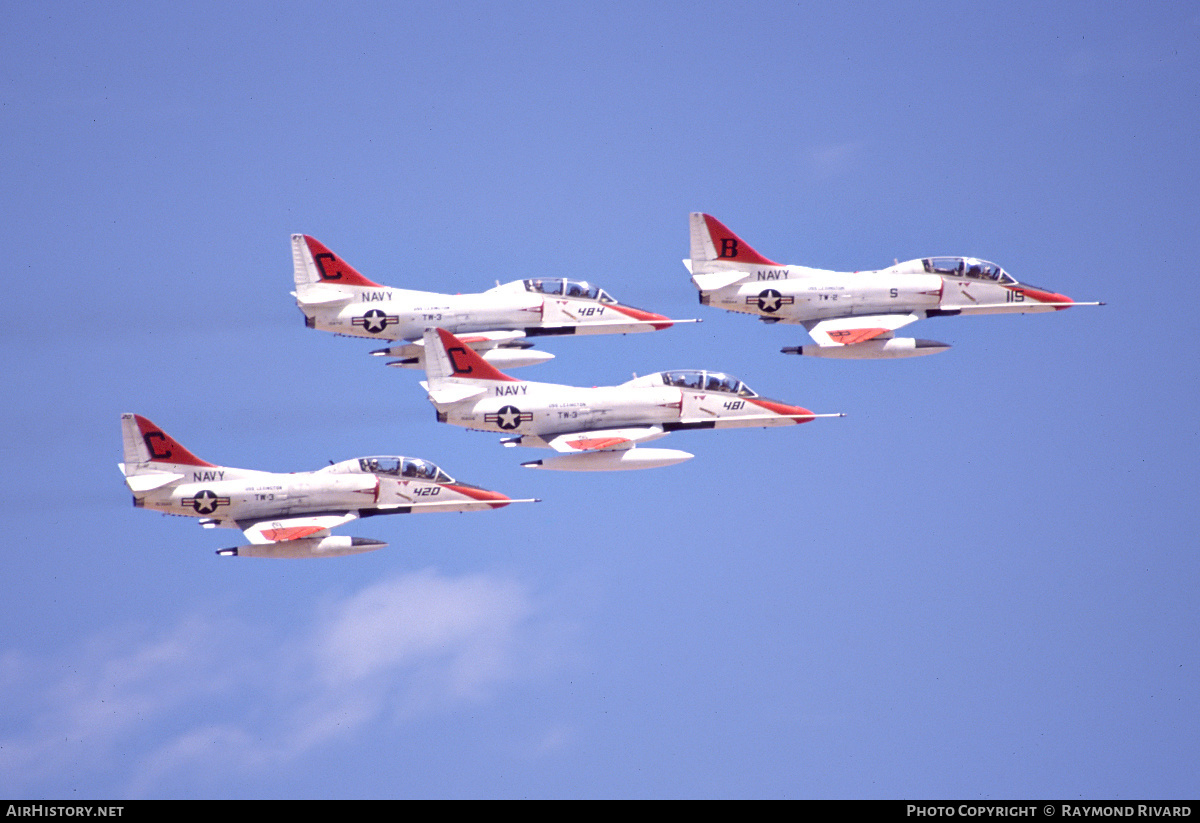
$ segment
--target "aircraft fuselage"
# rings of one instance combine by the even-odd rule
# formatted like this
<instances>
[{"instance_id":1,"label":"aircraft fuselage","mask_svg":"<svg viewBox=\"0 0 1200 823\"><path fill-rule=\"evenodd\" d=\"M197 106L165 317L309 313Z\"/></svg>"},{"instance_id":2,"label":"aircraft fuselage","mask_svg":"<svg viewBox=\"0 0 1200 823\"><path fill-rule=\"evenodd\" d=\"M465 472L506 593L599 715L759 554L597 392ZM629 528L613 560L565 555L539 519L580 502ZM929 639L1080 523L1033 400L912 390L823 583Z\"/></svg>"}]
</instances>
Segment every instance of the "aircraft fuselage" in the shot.
<instances>
[{"instance_id":1,"label":"aircraft fuselage","mask_svg":"<svg viewBox=\"0 0 1200 823\"><path fill-rule=\"evenodd\" d=\"M485 500L507 498L458 483L443 483L362 473L340 473L329 471L285 474L221 467L191 469L185 480L170 487L135 493L134 506L174 515L209 518L224 521L247 521L307 514L380 509L380 513L405 513L406 507L424 503L449 504L428 508L416 507L413 512L440 510L466 511L491 508Z\"/></svg>"},{"instance_id":2,"label":"aircraft fuselage","mask_svg":"<svg viewBox=\"0 0 1200 823\"><path fill-rule=\"evenodd\" d=\"M344 335L392 340L419 340L426 328L441 327L466 338L473 332L504 330L522 331L526 336L567 334L632 333L670 326L666 318L623 305L562 296L546 296L521 290L497 289L482 293L450 295L386 287L357 289L349 301L337 306L304 306L309 327Z\"/></svg>"},{"instance_id":3,"label":"aircraft fuselage","mask_svg":"<svg viewBox=\"0 0 1200 823\"><path fill-rule=\"evenodd\" d=\"M724 428L790 425L811 419L811 411L758 397L747 397L720 391L698 391L667 386L617 386L588 388L526 382L490 384L485 396L464 401L439 414L439 420L466 428L547 439L560 434L621 427L662 425L665 432L690 428ZM522 445L545 445L535 441Z\"/></svg>"},{"instance_id":4,"label":"aircraft fuselage","mask_svg":"<svg viewBox=\"0 0 1200 823\"><path fill-rule=\"evenodd\" d=\"M988 281L920 272L888 270L846 273L788 266L750 269L747 274L754 279L699 294L700 302L727 310L756 315L769 322L799 323L843 316L923 312L927 315L955 314L1027 313L1052 311L1065 306L1044 304L1070 302L1061 295L1015 283L1004 284Z\"/></svg>"}]
</instances>

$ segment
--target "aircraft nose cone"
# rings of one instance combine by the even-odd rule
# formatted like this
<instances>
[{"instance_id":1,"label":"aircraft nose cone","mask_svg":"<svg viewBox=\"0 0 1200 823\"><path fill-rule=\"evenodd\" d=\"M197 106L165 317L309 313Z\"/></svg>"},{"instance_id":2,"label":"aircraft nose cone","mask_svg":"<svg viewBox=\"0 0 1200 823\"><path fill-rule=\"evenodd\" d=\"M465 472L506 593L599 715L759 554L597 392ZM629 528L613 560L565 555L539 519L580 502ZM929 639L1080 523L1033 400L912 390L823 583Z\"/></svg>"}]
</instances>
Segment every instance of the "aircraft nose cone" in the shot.
<instances>
[{"instance_id":1,"label":"aircraft nose cone","mask_svg":"<svg viewBox=\"0 0 1200 823\"><path fill-rule=\"evenodd\" d=\"M1075 302L1072 299L1065 295L1035 288L1022 287L1026 297L1041 303L1060 303L1065 305L1054 306L1055 310L1060 310L1068 308Z\"/></svg>"},{"instance_id":2,"label":"aircraft nose cone","mask_svg":"<svg viewBox=\"0 0 1200 823\"><path fill-rule=\"evenodd\" d=\"M509 504L512 499L501 493L489 490L469 486L455 485L450 488L476 500L489 503L492 508L500 508Z\"/></svg>"},{"instance_id":3,"label":"aircraft nose cone","mask_svg":"<svg viewBox=\"0 0 1200 823\"><path fill-rule=\"evenodd\" d=\"M796 424L809 422L816 416L811 410L801 407L761 398L749 398L750 402L781 416L792 418Z\"/></svg>"},{"instance_id":4,"label":"aircraft nose cone","mask_svg":"<svg viewBox=\"0 0 1200 823\"><path fill-rule=\"evenodd\" d=\"M629 306L618 304L611 307L626 315L635 319L650 322L656 330L662 330L671 327L673 324L670 319L663 315Z\"/></svg>"},{"instance_id":5,"label":"aircraft nose cone","mask_svg":"<svg viewBox=\"0 0 1200 823\"><path fill-rule=\"evenodd\" d=\"M1063 303L1068 305L1057 306L1055 311L1065 309L1070 307L1070 304L1075 303L1072 299L1065 295L1061 294L1055 294L1055 302Z\"/></svg>"}]
</instances>

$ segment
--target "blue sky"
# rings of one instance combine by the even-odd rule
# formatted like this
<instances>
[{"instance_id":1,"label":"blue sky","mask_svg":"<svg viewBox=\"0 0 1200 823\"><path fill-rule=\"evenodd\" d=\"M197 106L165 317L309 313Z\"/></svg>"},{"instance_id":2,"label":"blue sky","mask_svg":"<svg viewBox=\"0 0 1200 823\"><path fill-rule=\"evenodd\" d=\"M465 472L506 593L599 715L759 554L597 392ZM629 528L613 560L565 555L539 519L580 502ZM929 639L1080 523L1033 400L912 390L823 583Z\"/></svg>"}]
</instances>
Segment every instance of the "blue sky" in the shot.
<instances>
[{"instance_id":1,"label":"blue sky","mask_svg":"<svg viewBox=\"0 0 1200 823\"><path fill-rule=\"evenodd\" d=\"M828 5L704 3L614 4L557 10L540 4L16 5L8 9L0 100L3 239L11 297L0 334L7 392L0 507L7 525L5 620L0 625L0 794L30 797L1195 797L1200 716L1196 394L1200 14L1193 4L883 3ZM594 386L669 367L724 369L767 396L849 416L792 429L677 433L665 445L698 455L676 468L606 475L530 472L492 436L438 425L413 372L383 368L365 343L306 330L290 296L290 233L312 233L371 279L397 286L464 293L533 274L589 278L629 304L705 322L636 336L542 342L558 359L518 373L530 379ZM307 563L216 557L237 536L133 509L118 472L120 412L143 413L208 461L282 472L363 454L396 453L430 458L458 478L544 503L481 514L372 519L341 531L391 543L375 554ZM930 319L913 333L953 344L949 353L907 361L842 362L780 356L805 333L699 307L683 266L689 210L713 213L771 259L852 271L926 255L969 254L998 262L1019 279L1107 307L1021 317Z\"/></svg>"}]
</instances>

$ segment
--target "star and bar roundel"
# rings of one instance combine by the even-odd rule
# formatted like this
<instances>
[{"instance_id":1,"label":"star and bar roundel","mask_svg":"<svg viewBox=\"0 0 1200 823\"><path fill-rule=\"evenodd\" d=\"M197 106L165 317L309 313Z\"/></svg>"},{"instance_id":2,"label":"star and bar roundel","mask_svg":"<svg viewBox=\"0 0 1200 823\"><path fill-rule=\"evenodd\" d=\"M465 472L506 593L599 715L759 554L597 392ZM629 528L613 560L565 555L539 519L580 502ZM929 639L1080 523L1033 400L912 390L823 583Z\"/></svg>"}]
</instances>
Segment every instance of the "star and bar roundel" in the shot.
<instances>
[{"instance_id":1,"label":"star and bar roundel","mask_svg":"<svg viewBox=\"0 0 1200 823\"><path fill-rule=\"evenodd\" d=\"M376 309L368 310L362 317L354 317L351 323L355 326L359 326L369 333L377 334L385 330L389 324L393 325L399 323L399 317L394 315L387 315L383 311Z\"/></svg>"},{"instance_id":2,"label":"star and bar roundel","mask_svg":"<svg viewBox=\"0 0 1200 823\"><path fill-rule=\"evenodd\" d=\"M230 503L230 498L226 497L220 497L212 491L207 489L197 492L192 498L185 498L181 500L181 504L185 506L190 506L199 514L210 514L216 511L219 506L224 505L228 506Z\"/></svg>"},{"instance_id":3,"label":"star and bar roundel","mask_svg":"<svg viewBox=\"0 0 1200 823\"><path fill-rule=\"evenodd\" d=\"M495 413L488 413L484 415L485 422L496 424L501 430L512 430L518 428L521 423L530 422L534 419L533 413L523 412L513 405L506 405Z\"/></svg>"},{"instance_id":4,"label":"star and bar roundel","mask_svg":"<svg viewBox=\"0 0 1200 823\"><path fill-rule=\"evenodd\" d=\"M778 291L774 289L766 289L756 296L746 297L745 300L746 304L756 304L760 310L767 313L773 313L779 310L782 305L789 305L794 304L795 298L791 296L784 296Z\"/></svg>"}]
</instances>

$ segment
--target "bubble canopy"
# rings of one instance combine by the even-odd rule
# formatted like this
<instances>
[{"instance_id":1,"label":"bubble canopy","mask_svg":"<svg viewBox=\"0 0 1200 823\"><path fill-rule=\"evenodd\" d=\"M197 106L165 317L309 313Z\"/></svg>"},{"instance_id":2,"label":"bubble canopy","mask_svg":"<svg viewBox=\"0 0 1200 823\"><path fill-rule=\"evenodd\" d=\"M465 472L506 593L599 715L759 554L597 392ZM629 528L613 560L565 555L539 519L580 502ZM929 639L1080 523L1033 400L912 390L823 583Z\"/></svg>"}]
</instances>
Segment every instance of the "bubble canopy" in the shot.
<instances>
[{"instance_id":1,"label":"bubble canopy","mask_svg":"<svg viewBox=\"0 0 1200 823\"><path fill-rule=\"evenodd\" d=\"M986 261L968 257L931 257L922 260L925 272L929 273L963 277L980 280L986 280L1006 284L1014 284L1018 282L1004 271L999 265Z\"/></svg>"},{"instance_id":2,"label":"bubble canopy","mask_svg":"<svg viewBox=\"0 0 1200 823\"><path fill-rule=\"evenodd\" d=\"M594 300L604 303L613 303L617 302L602 289L585 281L581 281L559 278L538 278L523 281L527 291L549 295L564 296L572 298Z\"/></svg>"},{"instance_id":3,"label":"bubble canopy","mask_svg":"<svg viewBox=\"0 0 1200 823\"><path fill-rule=\"evenodd\" d=\"M746 397L758 396L755 392L735 377L724 373L698 370L676 370L658 373L664 385L706 391L724 392Z\"/></svg>"},{"instance_id":4,"label":"bubble canopy","mask_svg":"<svg viewBox=\"0 0 1200 823\"><path fill-rule=\"evenodd\" d=\"M326 471L341 473L356 473L373 474L443 483L453 483L453 479L434 463L423 459L398 456L372 456L343 461L328 467Z\"/></svg>"}]
</instances>

